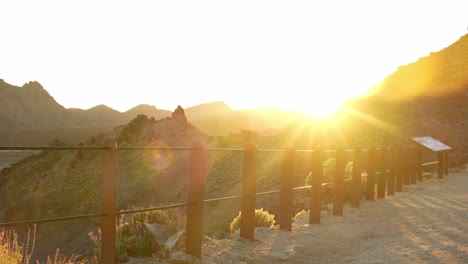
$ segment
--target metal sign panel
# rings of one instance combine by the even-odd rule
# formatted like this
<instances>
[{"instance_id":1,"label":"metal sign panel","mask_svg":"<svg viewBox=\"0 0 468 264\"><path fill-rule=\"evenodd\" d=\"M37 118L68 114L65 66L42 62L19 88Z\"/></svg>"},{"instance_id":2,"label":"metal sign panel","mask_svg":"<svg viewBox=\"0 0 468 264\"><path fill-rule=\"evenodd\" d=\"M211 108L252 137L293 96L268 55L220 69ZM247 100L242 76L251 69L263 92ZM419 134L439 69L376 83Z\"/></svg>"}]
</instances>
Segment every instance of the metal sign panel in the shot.
<instances>
[{"instance_id":1,"label":"metal sign panel","mask_svg":"<svg viewBox=\"0 0 468 264\"><path fill-rule=\"evenodd\" d=\"M438 140L431 137L420 137L418 138L412 138L412 140L425 147L435 152L441 152L451 150L453 149L447 145L446 145Z\"/></svg>"}]
</instances>

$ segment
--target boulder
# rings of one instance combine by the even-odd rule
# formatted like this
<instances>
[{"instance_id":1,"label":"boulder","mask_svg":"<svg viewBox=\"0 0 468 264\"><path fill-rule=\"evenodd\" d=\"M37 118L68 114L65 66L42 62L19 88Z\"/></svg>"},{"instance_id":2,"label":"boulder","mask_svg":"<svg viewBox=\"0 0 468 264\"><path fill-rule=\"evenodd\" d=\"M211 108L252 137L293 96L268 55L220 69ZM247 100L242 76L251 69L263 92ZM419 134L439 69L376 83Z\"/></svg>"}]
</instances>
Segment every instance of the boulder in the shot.
<instances>
[{"instance_id":1,"label":"boulder","mask_svg":"<svg viewBox=\"0 0 468 264\"><path fill-rule=\"evenodd\" d=\"M151 235L155 242L158 244L160 252L163 256L167 257L170 253L175 247L184 235L185 234L185 230L167 227L165 226L153 223L144 223L144 225L147 230Z\"/></svg>"}]
</instances>

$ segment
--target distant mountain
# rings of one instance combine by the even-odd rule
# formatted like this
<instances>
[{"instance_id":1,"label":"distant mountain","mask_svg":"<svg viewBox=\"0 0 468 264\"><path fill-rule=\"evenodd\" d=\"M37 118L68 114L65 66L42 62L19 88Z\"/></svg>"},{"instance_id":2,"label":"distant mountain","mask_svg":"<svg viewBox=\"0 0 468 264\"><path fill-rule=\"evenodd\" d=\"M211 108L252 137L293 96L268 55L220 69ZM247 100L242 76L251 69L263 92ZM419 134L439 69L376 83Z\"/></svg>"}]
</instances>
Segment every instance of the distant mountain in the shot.
<instances>
[{"instance_id":1,"label":"distant mountain","mask_svg":"<svg viewBox=\"0 0 468 264\"><path fill-rule=\"evenodd\" d=\"M154 106L141 104L123 113L104 105L99 105L86 110L75 108L66 109L61 105L37 82L30 82L21 87L14 86L0 80L0 133L4 133L2 138L9 138L7 144L16 144L15 137L18 132L28 132L17 139L22 142L33 132L36 136L38 131L50 131L49 135L54 135L54 139L62 130L68 134L85 135L90 136L97 131L108 132L113 128L125 124L137 116L143 114L156 120L170 116L172 112L168 110L159 109ZM210 135L223 135L231 133L236 133L244 129L253 130L259 130L281 127L295 118L292 113L279 109L271 108L256 110L234 110L223 102L217 101L193 106L184 110L188 120L196 125L204 132ZM35 138L33 142L44 143L49 143L52 138L43 135ZM83 138L79 138L71 141L75 142ZM79 128L78 134L73 132ZM66 139L63 136L58 139ZM68 141L71 137L65 137ZM0 143L5 144L1 139Z\"/></svg>"},{"instance_id":2,"label":"distant mountain","mask_svg":"<svg viewBox=\"0 0 468 264\"><path fill-rule=\"evenodd\" d=\"M27 83L21 87L11 85L0 79L0 132L38 131L43 130L72 129L94 128L101 127L112 127L125 124L141 113L158 119L171 115L171 111L158 109L154 106L140 105L131 109L124 113L117 111L104 105L99 105L87 110L73 108L67 109L60 105L37 81Z\"/></svg>"},{"instance_id":3,"label":"distant mountain","mask_svg":"<svg viewBox=\"0 0 468 264\"><path fill-rule=\"evenodd\" d=\"M80 121L88 127L93 126L103 126L114 125L124 123L127 121L122 114L122 113L111 108L101 104L101 105L96 106L87 110L80 111L75 109L73 112L79 115Z\"/></svg>"},{"instance_id":4,"label":"distant mountain","mask_svg":"<svg viewBox=\"0 0 468 264\"><path fill-rule=\"evenodd\" d=\"M138 115L142 114L147 116L149 117L153 117L157 120L171 115L171 111L167 110L158 109L153 105L141 104L125 112L124 113L125 116L130 120Z\"/></svg>"},{"instance_id":5,"label":"distant mountain","mask_svg":"<svg viewBox=\"0 0 468 264\"><path fill-rule=\"evenodd\" d=\"M216 117L222 116L233 113L234 110L233 110L227 105L224 102L218 101L217 102L207 103L202 104L195 106L187 108L185 110L186 115L189 120L197 120Z\"/></svg>"},{"instance_id":6,"label":"distant mountain","mask_svg":"<svg viewBox=\"0 0 468 264\"><path fill-rule=\"evenodd\" d=\"M37 82L30 82L25 84L21 87L17 87L9 84L0 79L0 131L40 130L50 129L79 127L84 125L79 119L75 118L74 114L66 109L55 101L53 97Z\"/></svg>"}]
</instances>

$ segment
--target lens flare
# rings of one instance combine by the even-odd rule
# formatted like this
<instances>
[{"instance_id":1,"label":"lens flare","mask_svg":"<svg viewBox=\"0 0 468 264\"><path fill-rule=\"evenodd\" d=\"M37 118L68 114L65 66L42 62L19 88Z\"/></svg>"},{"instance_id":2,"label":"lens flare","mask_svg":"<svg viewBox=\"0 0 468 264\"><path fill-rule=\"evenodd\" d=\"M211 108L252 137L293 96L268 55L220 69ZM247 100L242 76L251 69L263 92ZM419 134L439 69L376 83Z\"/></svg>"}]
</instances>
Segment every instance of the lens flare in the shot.
<instances>
[{"instance_id":1,"label":"lens flare","mask_svg":"<svg viewBox=\"0 0 468 264\"><path fill-rule=\"evenodd\" d=\"M159 141L155 141L148 145L144 152L144 159L145 165L154 170L159 171L164 171L172 164L174 156L173 152L165 142Z\"/></svg>"}]
</instances>

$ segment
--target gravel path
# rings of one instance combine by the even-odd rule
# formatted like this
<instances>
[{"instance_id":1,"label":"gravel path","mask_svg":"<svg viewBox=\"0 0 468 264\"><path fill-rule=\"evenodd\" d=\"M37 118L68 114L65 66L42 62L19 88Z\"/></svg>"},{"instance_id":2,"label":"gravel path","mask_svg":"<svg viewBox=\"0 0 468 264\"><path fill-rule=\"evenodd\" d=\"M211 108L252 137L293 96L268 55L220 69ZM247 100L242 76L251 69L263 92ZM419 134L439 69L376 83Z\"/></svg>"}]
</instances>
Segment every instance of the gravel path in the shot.
<instances>
[{"instance_id":1,"label":"gravel path","mask_svg":"<svg viewBox=\"0 0 468 264\"><path fill-rule=\"evenodd\" d=\"M262 264L273 263L451 263L468 263L468 173L454 173L443 179L431 179L417 185L405 186L404 191L393 196L373 201L362 201L359 209L346 206L343 216L334 216L329 212L323 211L321 224L308 225L308 215L304 215L294 223L292 232L263 228L256 228L256 241L251 242L241 239L236 235L229 239L214 240L204 243L202 251L203 261L196 261L197 264L226 263L258 263ZM167 263L167 261L152 259L133 259L130 263Z\"/></svg>"},{"instance_id":2,"label":"gravel path","mask_svg":"<svg viewBox=\"0 0 468 264\"><path fill-rule=\"evenodd\" d=\"M203 246L203 263L399 263L468 263L468 173L456 173L444 179L432 179L416 185L406 186L404 192L374 201L362 201L360 209L345 207L344 216L332 216L330 212L323 211L321 225L307 225L307 214L294 223L292 232L260 228L255 231L258 241L250 242L236 238L220 240L213 240Z\"/></svg>"}]
</instances>

